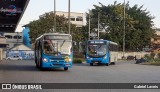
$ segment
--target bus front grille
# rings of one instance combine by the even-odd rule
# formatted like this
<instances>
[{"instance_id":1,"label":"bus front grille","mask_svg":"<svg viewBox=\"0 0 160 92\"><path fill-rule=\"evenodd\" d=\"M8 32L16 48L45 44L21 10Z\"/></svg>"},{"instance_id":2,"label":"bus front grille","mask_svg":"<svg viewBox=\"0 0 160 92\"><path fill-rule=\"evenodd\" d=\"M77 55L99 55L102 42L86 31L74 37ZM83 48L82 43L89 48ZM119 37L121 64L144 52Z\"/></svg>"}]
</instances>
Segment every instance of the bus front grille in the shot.
<instances>
[{"instance_id":1,"label":"bus front grille","mask_svg":"<svg viewBox=\"0 0 160 92\"><path fill-rule=\"evenodd\" d=\"M60 63L64 63L64 61L60 60L50 60L50 62Z\"/></svg>"},{"instance_id":2,"label":"bus front grille","mask_svg":"<svg viewBox=\"0 0 160 92\"><path fill-rule=\"evenodd\" d=\"M53 66L63 66L63 64L53 64Z\"/></svg>"},{"instance_id":3,"label":"bus front grille","mask_svg":"<svg viewBox=\"0 0 160 92\"><path fill-rule=\"evenodd\" d=\"M51 58L51 60L64 60L64 58Z\"/></svg>"}]
</instances>

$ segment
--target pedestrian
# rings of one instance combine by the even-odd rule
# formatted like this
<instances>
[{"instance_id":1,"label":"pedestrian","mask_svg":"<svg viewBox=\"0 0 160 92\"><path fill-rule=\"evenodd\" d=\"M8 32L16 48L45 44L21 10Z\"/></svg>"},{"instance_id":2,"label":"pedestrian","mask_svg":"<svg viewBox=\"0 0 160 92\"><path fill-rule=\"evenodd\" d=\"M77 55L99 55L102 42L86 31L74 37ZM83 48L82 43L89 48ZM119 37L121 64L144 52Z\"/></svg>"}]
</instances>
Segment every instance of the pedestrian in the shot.
<instances>
[{"instance_id":1,"label":"pedestrian","mask_svg":"<svg viewBox=\"0 0 160 92\"><path fill-rule=\"evenodd\" d=\"M136 54L134 58L136 59L134 60L137 60Z\"/></svg>"}]
</instances>

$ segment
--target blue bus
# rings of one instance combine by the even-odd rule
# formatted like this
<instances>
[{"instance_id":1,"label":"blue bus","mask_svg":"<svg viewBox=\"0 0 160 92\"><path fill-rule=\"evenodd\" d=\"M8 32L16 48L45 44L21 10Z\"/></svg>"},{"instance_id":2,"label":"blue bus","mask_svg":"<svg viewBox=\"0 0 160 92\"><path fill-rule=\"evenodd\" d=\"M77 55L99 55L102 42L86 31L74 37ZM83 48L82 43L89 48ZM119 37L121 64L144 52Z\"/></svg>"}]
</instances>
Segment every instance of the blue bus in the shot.
<instances>
[{"instance_id":1,"label":"blue bus","mask_svg":"<svg viewBox=\"0 0 160 92\"><path fill-rule=\"evenodd\" d=\"M64 68L64 70L69 70L67 69L72 67L73 56L72 47L72 36L69 34L50 33L46 33L42 35L35 40L35 59L36 67L41 69L48 68Z\"/></svg>"},{"instance_id":2,"label":"blue bus","mask_svg":"<svg viewBox=\"0 0 160 92\"><path fill-rule=\"evenodd\" d=\"M95 64L93 63L106 64L107 67L109 64L115 64L116 60L117 62L118 55L118 51L117 53L118 49L118 44L114 42L106 40L88 40L86 44L86 49L85 47L86 51L85 52L86 62L90 64L90 66L92 66Z\"/></svg>"}]
</instances>

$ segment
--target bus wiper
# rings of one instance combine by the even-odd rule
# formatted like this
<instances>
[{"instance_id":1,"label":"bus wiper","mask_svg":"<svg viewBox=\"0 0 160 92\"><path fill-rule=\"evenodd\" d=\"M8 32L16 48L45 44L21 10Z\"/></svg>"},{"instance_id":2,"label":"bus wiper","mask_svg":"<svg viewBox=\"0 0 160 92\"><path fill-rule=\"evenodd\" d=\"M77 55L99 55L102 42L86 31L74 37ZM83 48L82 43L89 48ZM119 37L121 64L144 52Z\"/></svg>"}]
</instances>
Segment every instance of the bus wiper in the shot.
<instances>
[{"instance_id":1,"label":"bus wiper","mask_svg":"<svg viewBox=\"0 0 160 92\"><path fill-rule=\"evenodd\" d=\"M63 40L63 42L60 47L62 47L64 43L66 40Z\"/></svg>"}]
</instances>

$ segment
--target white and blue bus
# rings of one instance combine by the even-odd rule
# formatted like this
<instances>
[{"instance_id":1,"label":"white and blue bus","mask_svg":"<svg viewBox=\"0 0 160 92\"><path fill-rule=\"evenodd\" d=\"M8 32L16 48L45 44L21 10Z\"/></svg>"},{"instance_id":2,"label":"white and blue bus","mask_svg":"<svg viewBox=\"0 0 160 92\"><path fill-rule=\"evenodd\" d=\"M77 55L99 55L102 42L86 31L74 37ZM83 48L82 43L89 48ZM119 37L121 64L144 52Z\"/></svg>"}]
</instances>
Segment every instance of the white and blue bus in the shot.
<instances>
[{"instance_id":1,"label":"white and blue bus","mask_svg":"<svg viewBox=\"0 0 160 92\"><path fill-rule=\"evenodd\" d=\"M68 68L72 67L73 56L72 49L72 36L69 34L50 33L46 33L42 35L35 40L35 62L37 67L41 69L48 68L64 68L64 70L68 70Z\"/></svg>"},{"instance_id":2,"label":"white and blue bus","mask_svg":"<svg viewBox=\"0 0 160 92\"><path fill-rule=\"evenodd\" d=\"M107 67L109 64L115 64L116 60L117 62L118 54L118 44L114 42L106 40L88 40L85 47L86 51L85 52L86 62L90 64L90 66L92 66L95 64L93 63L106 64Z\"/></svg>"}]
</instances>

